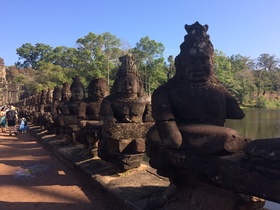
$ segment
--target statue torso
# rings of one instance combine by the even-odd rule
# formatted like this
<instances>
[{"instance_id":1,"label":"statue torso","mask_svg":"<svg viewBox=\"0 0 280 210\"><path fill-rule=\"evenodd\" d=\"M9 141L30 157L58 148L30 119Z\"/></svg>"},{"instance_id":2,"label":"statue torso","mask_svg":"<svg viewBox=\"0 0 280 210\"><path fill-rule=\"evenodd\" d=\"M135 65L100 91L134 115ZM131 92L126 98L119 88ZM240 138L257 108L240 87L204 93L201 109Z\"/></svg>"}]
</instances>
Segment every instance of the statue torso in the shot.
<instances>
[{"instance_id":1,"label":"statue torso","mask_svg":"<svg viewBox=\"0 0 280 210\"><path fill-rule=\"evenodd\" d=\"M168 96L170 100L171 105L173 108L173 113L177 121L181 122L200 123L211 123L212 125L213 120L217 120L219 124L225 120L220 120L226 118L226 102L225 95L220 91L210 86L201 87L197 88L187 87L183 88L181 87L172 89L172 91L169 91Z\"/></svg>"},{"instance_id":2,"label":"statue torso","mask_svg":"<svg viewBox=\"0 0 280 210\"><path fill-rule=\"evenodd\" d=\"M141 97L135 100L127 100L115 97L112 97L112 95L105 98L104 105L101 112L102 116L111 113L117 121L118 122L142 122L143 120L143 116L146 109L147 101L146 102L146 97Z\"/></svg>"},{"instance_id":3,"label":"statue torso","mask_svg":"<svg viewBox=\"0 0 280 210\"><path fill-rule=\"evenodd\" d=\"M93 120L99 120L99 116L100 106L102 101L98 101L94 102L91 102L87 104L86 112L88 119Z\"/></svg>"}]
</instances>

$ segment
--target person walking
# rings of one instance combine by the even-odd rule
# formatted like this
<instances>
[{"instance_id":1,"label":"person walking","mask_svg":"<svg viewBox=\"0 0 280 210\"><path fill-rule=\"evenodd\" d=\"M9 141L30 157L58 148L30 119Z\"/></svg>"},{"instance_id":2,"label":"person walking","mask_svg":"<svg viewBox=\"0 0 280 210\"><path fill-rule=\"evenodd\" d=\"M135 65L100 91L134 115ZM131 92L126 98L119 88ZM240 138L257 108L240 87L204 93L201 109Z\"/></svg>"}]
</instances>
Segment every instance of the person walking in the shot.
<instances>
[{"instance_id":1,"label":"person walking","mask_svg":"<svg viewBox=\"0 0 280 210\"><path fill-rule=\"evenodd\" d=\"M24 118L21 118L20 123L18 130L22 131L20 132L22 133L26 133L26 132L28 129L29 128L26 118L22 117Z\"/></svg>"},{"instance_id":2,"label":"person walking","mask_svg":"<svg viewBox=\"0 0 280 210\"><path fill-rule=\"evenodd\" d=\"M0 125L2 133L5 132L6 132L6 108L4 105L2 108L1 106L0 115Z\"/></svg>"},{"instance_id":3,"label":"person walking","mask_svg":"<svg viewBox=\"0 0 280 210\"><path fill-rule=\"evenodd\" d=\"M12 130L16 136L17 134L17 130L16 123L18 119L18 114L14 106L10 105L8 105L8 111L7 109L6 114L7 124L9 128L9 135L12 136Z\"/></svg>"}]
</instances>

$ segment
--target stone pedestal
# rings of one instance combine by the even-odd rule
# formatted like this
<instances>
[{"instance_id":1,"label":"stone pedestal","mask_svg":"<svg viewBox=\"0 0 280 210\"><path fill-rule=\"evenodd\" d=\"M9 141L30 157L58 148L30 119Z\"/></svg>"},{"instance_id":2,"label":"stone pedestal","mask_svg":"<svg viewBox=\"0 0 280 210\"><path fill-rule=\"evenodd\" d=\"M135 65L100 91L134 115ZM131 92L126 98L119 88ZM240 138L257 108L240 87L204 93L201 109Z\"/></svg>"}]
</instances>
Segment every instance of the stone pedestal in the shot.
<instances>
[{"instance_id":1,"label":"stone pedestal","mask_svg":"<svg viewBox=\"0 0 280 210\"><path fill-rule=\"evenodd\" d=\"M149 129L154 123L118 123L108 126L103 126L102 133L102 138L99 144L98 150L98 154L102 159L112 163L115 166L121 171L126 170L133 168L139 167L141 162L143 159L145 151L145 146L146 134Z\"/></svg>"}]
</instances>

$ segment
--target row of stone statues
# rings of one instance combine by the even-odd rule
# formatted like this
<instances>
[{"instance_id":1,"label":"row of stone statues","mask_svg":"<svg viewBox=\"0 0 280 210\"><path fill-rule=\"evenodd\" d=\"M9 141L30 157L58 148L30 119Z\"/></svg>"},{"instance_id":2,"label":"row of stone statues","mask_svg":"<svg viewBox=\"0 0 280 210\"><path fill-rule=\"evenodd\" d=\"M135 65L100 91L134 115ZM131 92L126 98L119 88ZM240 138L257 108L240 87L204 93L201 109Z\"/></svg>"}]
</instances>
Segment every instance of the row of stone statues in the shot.
<instances>
[{"instance_id":1,"label":"row of stone statues","mask_svg":"<svg viewBox=\"0 0 280 210\"><path fill-rule=\"evenodd\" d=\"M85 88L78 76L74 77L72 84L65 83L62 88L55 87L53 91L49 90L43 90L40 95L35 96L22 100L19 105L21 113L50 132L55 131L56 135L61 136L65 139L65 143L83 144L87 152L94 156L98 156L107 161L111 162L120 170L127 170L133 168L138 167L143 159L145 151L145 137L148 130L153 124L153 119L151 115L151 103L150 96L146 95L143 90L143 85L134 62L134 57L130 54L120 57L121 64L111 91L106 80L101 78L95 78L91 80L88 89L88 93L86 98Z\"/></svg>"},{"instance_id":2,"label":"row of stone statues","mask_svg":"<svg viewBox=\"0 0 280 210\"><path fill-rule=\"evenodd\" d=\"M197 23L185 26L187 33L180 47L180 53L175 60L176 73L174 77L154 91L151 99L143 91L143 86L134 63L134 57L130 55L120 57L121 65L110 93L106 79L93 79L88 88L88 98L85 97L85 89L78 77L73 78L73 84L64 84L61 93L57 86L53 92L53 100L50 104L50 91L42 91L40 103L37 97L28 98L18 105L23 113L27 113L51 131L55 127L57 135L63 135L67 142L84 144L86 149L93 155L110 162L120 170L127 170L139 166L143 158L145 151L148 156L150 165L157 170L158 174L169 177L172 186L194 186L199 187L201 182L227 189L236 193L241 193L280 202L278 170L278 151L273 151L264 140L252 140L244 137L233 129L224 127L225 119L242 119L244 115L236 100L216 78L213 67L214 55L214 49L207 34L208 26ZM272 168L267 168L269 164L260 164L260 159L265 162L274 161ZM280 148L278 141L272 141L275 148ZM261 150L259 145L266 149ZM273 153L273 158L268 155Z\"/></svg>"}]
</instances>

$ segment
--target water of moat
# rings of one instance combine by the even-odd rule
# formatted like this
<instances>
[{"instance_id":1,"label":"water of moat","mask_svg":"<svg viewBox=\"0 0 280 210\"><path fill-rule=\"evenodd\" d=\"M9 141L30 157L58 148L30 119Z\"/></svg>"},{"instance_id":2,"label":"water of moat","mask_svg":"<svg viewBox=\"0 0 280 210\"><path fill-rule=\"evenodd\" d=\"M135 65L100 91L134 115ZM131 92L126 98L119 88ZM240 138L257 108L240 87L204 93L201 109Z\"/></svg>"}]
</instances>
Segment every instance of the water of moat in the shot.
<instances>
[{"instance_id":1,"label":"water of moat","mask_svg":"<svg viewBox=\"0 0 280 210\"><path fill-rule=\"evenodd\" d=\"M233 128L242 134L243 136L248 137L252 139L273 138L279 137L280 139L280 109L243 109L243 110L245 114L245 118L241 120L227 120L225 126ZM267 201L265 207L266 209L271 210L279 210L280 208L280 204L275 203Z\"/></svg>"}]
</instances>

